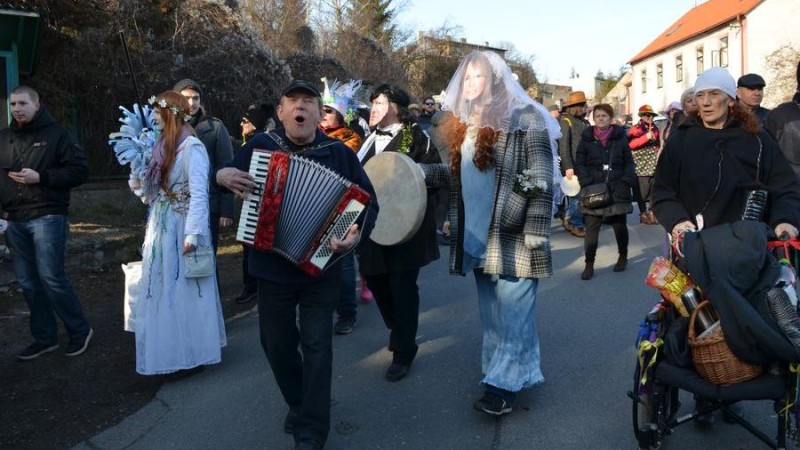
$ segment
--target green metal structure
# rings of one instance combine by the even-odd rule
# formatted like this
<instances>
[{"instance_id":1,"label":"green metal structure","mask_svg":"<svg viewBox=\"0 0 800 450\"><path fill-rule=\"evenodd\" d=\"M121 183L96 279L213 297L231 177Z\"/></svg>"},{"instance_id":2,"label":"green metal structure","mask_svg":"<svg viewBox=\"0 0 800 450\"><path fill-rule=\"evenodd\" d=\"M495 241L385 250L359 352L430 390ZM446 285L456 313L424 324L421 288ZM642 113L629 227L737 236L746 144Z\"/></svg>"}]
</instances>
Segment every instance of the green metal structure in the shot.
<instances>
[{"instance_id":1,"label":"green metal structure","mask_svg":"<svg viewBox=\"0 0 800 450\"><path fill-rule=\"evenodd\" d=\"M0 4L0 128L6 128L10 122L11 118L8 100L9 92L18 85L20 75L28 75L33 73L37 63L40 40L40 13L30 10Z\"/></svg>"}]
</instances>

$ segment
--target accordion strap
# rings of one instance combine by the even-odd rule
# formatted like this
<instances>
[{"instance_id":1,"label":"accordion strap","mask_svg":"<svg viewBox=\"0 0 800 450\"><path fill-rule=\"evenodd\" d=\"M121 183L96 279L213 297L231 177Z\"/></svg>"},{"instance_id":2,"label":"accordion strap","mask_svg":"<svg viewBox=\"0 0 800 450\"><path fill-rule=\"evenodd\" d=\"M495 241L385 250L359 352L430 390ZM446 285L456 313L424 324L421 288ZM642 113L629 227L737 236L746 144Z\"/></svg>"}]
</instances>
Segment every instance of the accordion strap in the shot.
<instances>
[{"instance_id":1,"label":"accordion strap","mask_svg":"<svg viewBox=\"0 0 800 450\"><path fill-rule=\"evenodd\" d=\"M273 131L268 131L267 134L281 149L289 153L298 154L303 154L311 151L329 146L339 142L338 140L331 140L320 144L315 146L303 148L303 149L298 151L294 151L286 144L284 140Z\"/></svg>"}]
</instances>

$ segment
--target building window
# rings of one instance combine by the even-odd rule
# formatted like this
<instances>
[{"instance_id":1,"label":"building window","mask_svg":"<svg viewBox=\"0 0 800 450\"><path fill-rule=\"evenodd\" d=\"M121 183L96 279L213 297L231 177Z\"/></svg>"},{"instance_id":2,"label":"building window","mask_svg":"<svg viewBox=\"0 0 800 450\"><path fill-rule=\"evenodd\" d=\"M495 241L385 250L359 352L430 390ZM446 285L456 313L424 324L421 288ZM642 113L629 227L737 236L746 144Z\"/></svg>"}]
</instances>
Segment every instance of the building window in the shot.
<instances>
[{"instance_id":1,"label":"building window","mask_svg":"<svg viewBox=\"0 0 800 450\"><path fill-rule=\"evenodd\" d=\"M728 67L728 37L726 36L721 38L720 39L719 43L720 63L720 67Z\"/></svg>"},{"instance_id":2,"label":"building window","mask_svg":"<svg viewBox=\"0 0 800 450\"><path fill-rule=\"evenodd\" d=\"M647 88L647 79L646 70L642 70L641 75L642 93L645 93Z\"/></svg>"},{"instance_id":3,"label":"building window","mask_svg":"<svg viewBox=\"0 0 800 450\"><path fill-rule=\"evenodd\" d=\"M663 64L659 64L656 66L657 84L657 88L662 88L663 86Z\"/></svg>"},{"instance_id":4,"label":"building window","mask_svg":"<svg viewBox=\"0 0 800 450\"><path fill-rule=\"evenodd\" d=\"M697 47L696 53L697 69L697 73L698 75L702 73L705 69L704 64L704 52L702 47L698 48Z\"/></svg>"},{"instance_id":5,"label":"building window","mask_svg":"<svg viewBox=\"0 0 800 450\"><path fill-rule=\"evenodd\" d=\"M683 80L683 66L682 55L678 56L677 55L675 59L676 81L678 82L682 82Z\"/></svg>"}]
</instances>

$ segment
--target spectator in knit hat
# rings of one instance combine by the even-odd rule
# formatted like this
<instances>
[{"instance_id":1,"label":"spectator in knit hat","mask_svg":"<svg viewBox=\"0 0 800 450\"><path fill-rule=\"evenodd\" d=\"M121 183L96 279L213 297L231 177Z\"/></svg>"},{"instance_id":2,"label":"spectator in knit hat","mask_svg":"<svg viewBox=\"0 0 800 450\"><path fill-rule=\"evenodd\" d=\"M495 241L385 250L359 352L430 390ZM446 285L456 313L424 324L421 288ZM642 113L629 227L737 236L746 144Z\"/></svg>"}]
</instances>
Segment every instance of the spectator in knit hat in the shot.
<instances>
[{"instance_id":1,"label":"spectator in knit hat","mask_svg":"<svg viewBox=\"0 0 800 450\"><path fill-rule=\"evenodd\" d=\"M766 117L770 110L760 106L763 99L765 84L764 78L757 74L752 73L743 75L738 79L737 84L736 94L740 103L757 117L760 124L763 128Z\"/></svg>"},{"instance_id":2,"label":"spectator in knit hat","mask_svg":"<svg viewBox=\"0 0 800 450\"><path fill-rule=\"evenodd\" d=\"M269 131L275 127L273 116L276 108L270 103L261 103L259 104L251 104L242 118L240 123L242 129L243 145L259 131Z\"/></svg>"},{"instance_id":3,"label":"spectator in knit hat","mask_svg":"<svg viewBox=\"0 0 800 450\"><path fill-rule=\"evenodd\" d=\"M189 102L191 118L188 123L193 127L198 138L204 145L208 154L211 167L211 175L233 159L232 142L229 133L222 121L206 114L202 101L202 89L196 81L187 78L181 80L174 85L173 90L177 91ZM209 206L212 243L216 252L218 244L220 230L230 226L233 221L233 195L227 191L221 190L213 183L209 183Z\"/></svg>"}]
</instances>

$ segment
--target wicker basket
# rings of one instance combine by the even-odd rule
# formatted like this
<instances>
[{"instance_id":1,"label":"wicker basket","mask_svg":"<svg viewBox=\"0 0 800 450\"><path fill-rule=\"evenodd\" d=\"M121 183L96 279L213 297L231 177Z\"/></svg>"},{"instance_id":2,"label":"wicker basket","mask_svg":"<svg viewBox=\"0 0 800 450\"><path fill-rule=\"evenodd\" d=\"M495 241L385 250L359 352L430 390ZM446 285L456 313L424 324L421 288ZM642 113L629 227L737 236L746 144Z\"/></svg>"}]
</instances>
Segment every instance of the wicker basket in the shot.
<instances>
[{"instance_id":1,"label":"wicker basket","mask_svg":"<svg viewBox=\"0 0 800 450\"><path fill-rule=\"evenodd\" d=\"M738 383L752 379L762 374L762 367L758 365L753 365L743 362L735 356L726 342L722 328L718 328L708 336L701 339L696 336L695 323L698 312L703 308L710 305L709 301L705 300L691 313L688 334L688 341L692 354L692 358L696 371L706 380L717 385L724 385Z\"/></svg>"}]
</instances>

